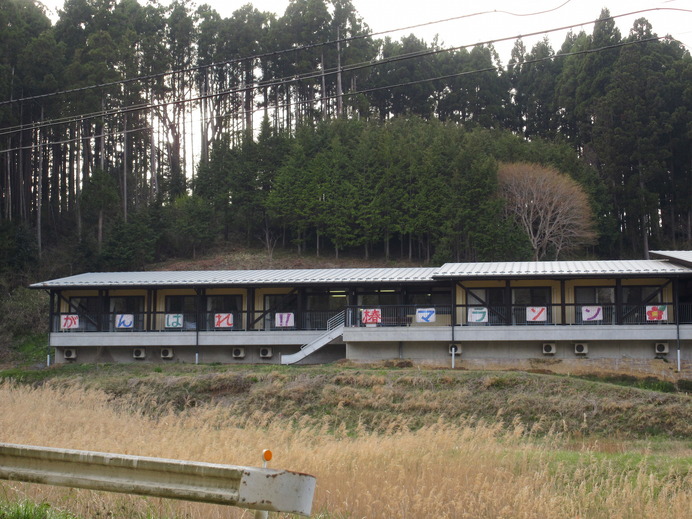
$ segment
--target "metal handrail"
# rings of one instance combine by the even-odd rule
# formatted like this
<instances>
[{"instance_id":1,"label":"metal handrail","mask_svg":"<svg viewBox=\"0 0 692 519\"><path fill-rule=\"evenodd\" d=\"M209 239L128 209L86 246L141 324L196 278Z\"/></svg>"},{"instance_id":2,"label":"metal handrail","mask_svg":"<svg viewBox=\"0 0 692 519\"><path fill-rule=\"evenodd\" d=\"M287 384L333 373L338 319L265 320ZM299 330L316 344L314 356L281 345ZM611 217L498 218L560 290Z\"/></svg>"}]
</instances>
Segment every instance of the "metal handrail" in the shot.
<instances>
[{"instance_id":1,"label":"metal handrail","mask_svg":"<svg viewBox=\"0 0 692 519\"><path fill-rule=\"evenodd\" d=\"M337 328L345 323L345 311L343 311L337 314L330 318L327 322L327 330L331 330Z\"/></svg>"}]
</instances>

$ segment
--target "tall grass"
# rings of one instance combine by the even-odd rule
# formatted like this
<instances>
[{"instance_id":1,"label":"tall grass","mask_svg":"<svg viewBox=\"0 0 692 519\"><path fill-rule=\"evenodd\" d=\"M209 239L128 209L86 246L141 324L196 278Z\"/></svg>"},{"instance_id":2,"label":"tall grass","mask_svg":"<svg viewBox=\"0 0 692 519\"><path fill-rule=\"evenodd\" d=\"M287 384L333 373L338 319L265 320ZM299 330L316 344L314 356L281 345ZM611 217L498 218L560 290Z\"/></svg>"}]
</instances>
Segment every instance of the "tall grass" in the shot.
<instances>
[{"instance_id":1,"label":"tall grass","mask_svg":"<svg viewBox=\"0 0 692 519\"><path fill-rule=\"evenodd\" d=\"M115 403L102 391L72 386L31 388L6 382L0 385L0 442L17 443L243 465L259 466L262 449L271 448L275 454L271 466L310 473L318 478L312 516L325 519L344 518L644 518L648 517L687 518L692 507L692 481L689 458L662 457L645 452L636 456L620 453L605 454L587 446L580 450L569 449L565 431L540 431L540 424L527 431L518 420L512 426L483 422L436 423L411 432L404 419L390 422L387 431L374 432L368 423L354 431L326 416L319 422L299 415L279 416L259 410L242 419L226 407L206 405L179 412L163 410L155 419L138 411L147 402ZM106 517L209 518L250 518L251 512L226 507L0 481L0 500L46 503L84 518Z\"/></svg>"},{"instance_id":2,"label":"tall grass","mask_svg":"<svg viewBox=\"0 0 692 519\"><path fill-rule=\"evenodd\" d=\"M74 516L66 512L52 509L47 503L37 504L30 501L20 501L22 502L0 504L0 518L5 519L74 519Z\"/></svg>"}]
</instances>

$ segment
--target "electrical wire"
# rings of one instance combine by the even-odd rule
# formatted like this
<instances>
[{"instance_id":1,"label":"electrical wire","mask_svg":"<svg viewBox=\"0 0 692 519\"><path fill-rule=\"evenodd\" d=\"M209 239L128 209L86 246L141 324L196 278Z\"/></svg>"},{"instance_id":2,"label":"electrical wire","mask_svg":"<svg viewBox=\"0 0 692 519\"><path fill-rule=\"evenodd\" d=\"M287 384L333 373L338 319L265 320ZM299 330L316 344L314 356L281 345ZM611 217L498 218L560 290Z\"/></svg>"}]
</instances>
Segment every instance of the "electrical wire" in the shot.
<instances>
[{"instance_id":1,"label":"electrical wire","mask_svg":"<svg viewBox=\"0 0 692 519\"><path fill-rule=\"evenodd\" d=\"M428 78L375 87L341 94L344 97L349 97L425 83L489 72L498 72L494 66L485 68ZM93 140L144 131L154 131L153 127L147 126L142 128L133 128L121 131L105 132L98 134L83 136L62 140L3 149L0 152L2 153L33 149L40 147L46 147L58 144L66 144L73 143L87 139ZM593 49L587 49L523 61L521 66L573 56L591 54L628 46L669 39L667 36L657 37L623 42ZM313 104L336 99L339 95L330 95L313 99L308 103ZM272 110L279 110L297 103L287 103L272 106ZM179 100L158 104L157 108L181 103ZM265 110L263 106L250 111L254 113ZM198 119L192 122L208 122L211 118L205 119ZM223 92L207 96L212 97L227 95ZM187 101L196 101L202 98L197 97ZM249 112L243 110L243 117ZM254 87L249 87L246 89L254 89Z\"/></svg>"},{"instance_id":2,"label":"electrical wire","mask_svg":"<svg viewBox=\"0 0 692 519\"><path fill-rule=\"evenodd\" d=\"M140 107L115 108L107 110L71 116L56 120L36 121L12 127L7 127L0 129L0 136L59 124L69 124L79 121L83 121L136 111L140 109L150 109L174 105L178 103L188 103L210 98L241 93L254 88L261 89L298 82L336 73L336 67L326 71L309 72L301 75L273 79L268 82L258 82L256 85L227 90L221 92L193 98L159 103L155 105L137 105ZM664 10L676 10L692 12L691 10L672 8L651 8L595 20L591 22L583 22L525 34L516 35L448 48L434 48L423 51L395 56L386 59L359 65L341 68L342 73L368 67L384 65L399 61L459 50L475 46L490 45L495 43L523 38L581 27L589 23L596 23L611 19L638 14L649 11ZM529 16L532 14L525 14L507 13L516 16ZM489 11L466 16L472 16L498 11ZM555 10L569 3L566 2L551 10ZM88 88L98 88L104 85L98 85ZM460 18L455 17L441 21Z\"/></svg>"},{"instance_id":3,"label":"electrical wire","mask_svg":"<svg viewBox=\"0 0 692 519\"><path fill-rule=\"evenodd\" d=\"M524 17L535 16L557 11L572 1L568 0L558 6L547 10L524 13L519 13L503 10L493 10L483 11L387 30L374 33L368 33L351 37L305 45L264 53L256 54L188 68L151 74L110 82L103 83L49 93L8 100L0 102L0 106L21 102L42 99L59 95L82 92L94 89L103 89L115 86L155 79L183 73L187 73L215 67L231 65L249 60L259 60L277 56L288 53L308 50L323 46L332 45L338 43L347 43L356 40L419 28L437 24L490 14L504 14L516 17ZM630 15L653 11L681 11L692 12L692 10L677 8L650 8L573 25L575 27ZM499 39L494 41L503 41L506 39ZM540 33L551 31L541 31Z\"/></svg>"},{"instance_id":4,"label":"electrical wire","mask_svg":"<svg viewBox=\"0 0 692 519\"><path fill-rule=\"evenodd\" d=\"M93 89L104 88L152 79L161 78L180 73L192 72L213 67L230 65L248 60L254 60L272 57L291 52L296 52L339 43L346 43L361 39L419 28L432 25L489 14L501 13L519 17L535 16L558 10L572 1L567 0L560 5L547 10L528 13L514 13L507 11L500 11L496 10L473 13L387 30L374 33L368 33L340 39L299 46L266 53L257 54L183 69L163 72L115 81L54 92L4 101L0 101L0 106L13 103L36 100L54 96L81 92Z\"/></svg>"}]
</instances>

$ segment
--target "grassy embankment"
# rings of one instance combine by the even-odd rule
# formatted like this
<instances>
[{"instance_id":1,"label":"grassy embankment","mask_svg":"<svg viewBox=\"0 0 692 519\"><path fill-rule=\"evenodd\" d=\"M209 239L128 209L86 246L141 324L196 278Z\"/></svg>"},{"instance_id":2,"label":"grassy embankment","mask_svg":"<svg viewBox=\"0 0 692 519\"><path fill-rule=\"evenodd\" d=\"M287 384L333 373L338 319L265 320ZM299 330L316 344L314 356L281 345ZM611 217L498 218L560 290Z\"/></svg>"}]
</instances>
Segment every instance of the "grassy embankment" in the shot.
<instances>
[{"instance_id":1,"label":"grassy embankment","mask_svg":"<svg viewBox=\"0 0 692 519\"><path fill-rule=\"evenodd\" d=\"M566 377L515 372L473 372L338 365L300 368L167 365L163 366L75 366L48 370L6 373L23 380L0 385L0 441L256 466L263 448L271 448L276 454L271 466L315 474L319 480L312 516L323 518L428 517L687 518L692 504L692 408L689 396ZM106 517L217 518L250 517L250 512L215 506L59 488L1 482L0 500L49 503L53 509L69 511L81 518Z\"/></svg>"}]
</instances>

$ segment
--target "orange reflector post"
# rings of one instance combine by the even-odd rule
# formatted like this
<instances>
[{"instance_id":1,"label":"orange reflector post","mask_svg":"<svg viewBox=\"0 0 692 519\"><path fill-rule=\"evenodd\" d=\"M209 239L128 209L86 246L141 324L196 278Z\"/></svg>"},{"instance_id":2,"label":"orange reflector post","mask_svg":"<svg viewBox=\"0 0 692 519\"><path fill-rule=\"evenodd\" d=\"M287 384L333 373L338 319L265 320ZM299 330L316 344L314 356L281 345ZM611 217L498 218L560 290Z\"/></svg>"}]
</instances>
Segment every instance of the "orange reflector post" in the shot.
<instances>
[{"instance_id":1,"label":"orange reflector post","mask_svg":"<svg viewBox=\"0 0 692 519\"><path fill-rule=\"evenodd\" d=\"M264 461L267 462L271 460L273 455L272 456L272 451L268 449L264 449L266 450L263 450L263 454L262 456Z\"/></svg>"}]
</instances>

